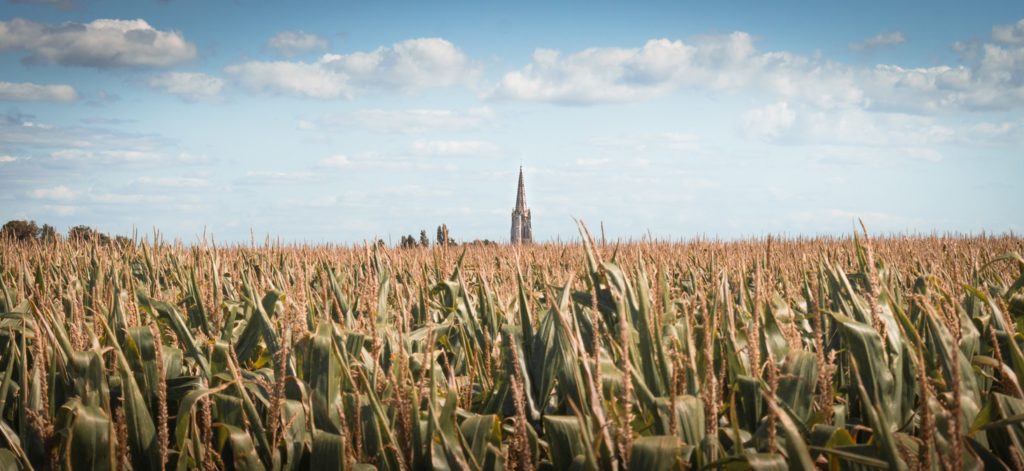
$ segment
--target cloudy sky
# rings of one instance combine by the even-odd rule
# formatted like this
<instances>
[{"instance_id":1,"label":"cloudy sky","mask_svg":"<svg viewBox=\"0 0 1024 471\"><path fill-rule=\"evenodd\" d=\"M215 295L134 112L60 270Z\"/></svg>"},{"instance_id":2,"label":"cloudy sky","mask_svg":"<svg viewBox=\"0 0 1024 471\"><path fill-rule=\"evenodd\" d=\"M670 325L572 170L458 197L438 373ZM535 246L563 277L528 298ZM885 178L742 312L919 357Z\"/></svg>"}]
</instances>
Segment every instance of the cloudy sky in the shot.
<instances>
[{"instance_id":1,"label":"cloudy sky","mask_svg":"<svg viewBox=\"0 0 1024 471\"><path fill-rule=\"evenodd\" d=\"M0 219L32 219L61 229L82 223L113 233L161 231L189 242L205 231L223 242L270 234L283 240L353 242L379 237L392 240L446 223L455 239L507 239L518 166L524 166L535 235L541 239L574 238L573 216L604 227L614 237L850 233L858 216L875 232L1024 232L1024 2L999 2L707 2L634 5L622 2L464 4L292 2L21 0L0 4Z\"/></svg>"}]
</instances>

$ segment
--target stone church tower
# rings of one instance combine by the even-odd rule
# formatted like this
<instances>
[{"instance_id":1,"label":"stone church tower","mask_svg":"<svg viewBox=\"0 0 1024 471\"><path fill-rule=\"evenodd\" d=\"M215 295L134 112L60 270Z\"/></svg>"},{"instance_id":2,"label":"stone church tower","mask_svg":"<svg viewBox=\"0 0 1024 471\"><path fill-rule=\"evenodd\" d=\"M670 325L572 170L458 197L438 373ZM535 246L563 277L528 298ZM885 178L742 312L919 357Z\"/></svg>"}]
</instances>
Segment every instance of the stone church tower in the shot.
<instances>
[{"instance_id":1,"label":"stone church tower","mask_svg":"<svg viewBox=\"0 0 1024 471\"><path fill-rule=\"evenodd\" d=\"M522 167L520 167L516 202L515 207L512 213L511 230L511 237L510 242L513 244L527 244L532 243L532 231L530 210L526 207L524 178L522 171Z\"/></svg>"}]
</instances>

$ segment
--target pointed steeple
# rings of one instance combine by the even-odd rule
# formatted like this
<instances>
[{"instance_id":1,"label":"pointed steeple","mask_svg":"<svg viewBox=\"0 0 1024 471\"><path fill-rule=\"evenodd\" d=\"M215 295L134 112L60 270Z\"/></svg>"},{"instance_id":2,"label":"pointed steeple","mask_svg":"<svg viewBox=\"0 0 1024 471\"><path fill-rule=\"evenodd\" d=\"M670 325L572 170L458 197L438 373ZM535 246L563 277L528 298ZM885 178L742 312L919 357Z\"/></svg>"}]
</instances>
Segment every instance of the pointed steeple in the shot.
<instances>
[{"instance_id":1,"label":"pointed steeple","mask_svg":"<svg viewBox=\"0 0 1024 471\"><path fill-rule=\"evenodd\" d=\"M522 166L520 166L516 202L515 208L512 213L511 230L510 242L514 244L528 243L532 243L532 230L530 210L526 207L525 186Z\"/></svg>"},{"instance_id":2,"label":"pointed steeple","mask_svg":"<svg viewBox=\"0 0 1024 471\"><path fill-rule=\"evenodd\" d=\"M521 212L526 210L525 189L523 171L521 165L519 172L517 195L515 207L516 210Z\"/></svg>"}]
</instances>

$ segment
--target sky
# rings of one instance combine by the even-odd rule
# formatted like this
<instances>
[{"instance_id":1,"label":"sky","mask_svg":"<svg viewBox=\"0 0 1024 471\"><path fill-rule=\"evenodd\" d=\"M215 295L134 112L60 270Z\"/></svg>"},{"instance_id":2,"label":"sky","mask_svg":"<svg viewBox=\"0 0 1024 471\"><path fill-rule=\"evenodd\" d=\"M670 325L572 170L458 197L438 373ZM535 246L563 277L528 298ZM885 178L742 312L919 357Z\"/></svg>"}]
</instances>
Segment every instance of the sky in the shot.
<instances>
[{"instance_id":1,"label":"sky","mask_svg":"<svg viewBox=\"0 0 1024 471\"><path fill-rule=\"evenodd\" d=\"M377 238L392 242L446 223L453 239L507 241L520 165L524 173L535 239L552 241L578 238L574 218L605 229L608 238L737 238L765 235L850 234L858 217L875 233L1024 233L1024 2L763 2L345 2L0 0L0 66L0 222L26 218L64 231L81 223L115 235L159 231L166 238L193 242L205 234L225 243L270 237L289 242L359 243Z\"/></svg>"}]
</instances>

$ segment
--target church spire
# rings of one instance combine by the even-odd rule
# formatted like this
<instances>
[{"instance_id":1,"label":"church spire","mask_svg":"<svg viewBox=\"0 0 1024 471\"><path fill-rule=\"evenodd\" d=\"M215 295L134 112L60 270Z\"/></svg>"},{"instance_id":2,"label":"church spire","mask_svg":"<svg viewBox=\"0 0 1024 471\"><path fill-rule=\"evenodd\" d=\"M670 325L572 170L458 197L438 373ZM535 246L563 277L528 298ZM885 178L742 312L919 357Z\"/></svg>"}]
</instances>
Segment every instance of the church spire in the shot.
<instances>
[{"instance_id":1,"label":"church spire","mask_svg":"<svg viewBox=\"0 0 1024 471\"><path fill-rule=\"evenodd\" d=\"M532 230L530 210L526 207L525 186L522 166L520 166L516 202L515 207L512 213L511 232L510 242L513 244L532 243Z\"/></svg>"},{"instance_id":2,"label":"church spire","mask_svg":"<svg viewBox=\"0 0 1024 471\"><path fill-rule=\"evenodd\" d=\"M518 182L517 197L515 207L517 211L526 211L525 187L522 166L520 166L519 173Z\"/></svg>"}]
</instances>

